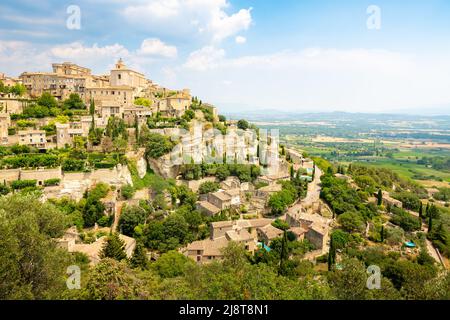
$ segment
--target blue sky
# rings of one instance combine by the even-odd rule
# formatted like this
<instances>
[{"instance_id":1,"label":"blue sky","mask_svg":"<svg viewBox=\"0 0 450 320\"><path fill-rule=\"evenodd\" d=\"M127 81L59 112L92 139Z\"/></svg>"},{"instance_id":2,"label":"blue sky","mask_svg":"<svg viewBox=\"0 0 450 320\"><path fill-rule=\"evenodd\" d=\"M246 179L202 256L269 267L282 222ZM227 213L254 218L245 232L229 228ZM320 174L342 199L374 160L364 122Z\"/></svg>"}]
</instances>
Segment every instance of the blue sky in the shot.
<instances>
[{"instance_id":1,"label":"blue sky","mask_svg":"<svg viewBox=\"0 0 450 320\"><path fill-rule=\"evenodd\" d=\"M120 56L131 66L143 72L156 83L175 88L191 88L193 93L214 104L224 111L235 111L268 109L304 112L317 111L399 112L449 113L450 107L450 40L450 2L442 0L418 1L367 1L363 0L341 1L286 0L282 1L218 0L136 0L56 1L7 0L0 3L0 71L16 77L23 71L48 71L52 62L71 61L89 67L96 73L105 74ZM81 13L81 30L70 30L65 26L69 15L66 11L70 5L78 5ZM372 4L380 9L381 30L369 30L366 23L370 16L366 10Z\"/></svg>"}]
</instances>

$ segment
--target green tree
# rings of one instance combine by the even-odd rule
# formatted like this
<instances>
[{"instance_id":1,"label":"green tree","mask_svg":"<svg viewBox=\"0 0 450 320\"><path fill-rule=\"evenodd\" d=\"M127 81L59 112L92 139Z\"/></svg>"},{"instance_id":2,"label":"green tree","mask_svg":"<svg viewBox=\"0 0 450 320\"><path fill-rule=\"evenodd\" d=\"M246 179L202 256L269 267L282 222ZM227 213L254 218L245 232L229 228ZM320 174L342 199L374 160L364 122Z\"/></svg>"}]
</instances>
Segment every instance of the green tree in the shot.
<instances>
[{"instance_id":1,"label":"green tree","mask_svg":"<svg viewBox=\"0 0 450 320\"><path fill-rule=\"evenodd\" d=\"M23 96L26 92L26 87L22 84L16 84L10 88L9 91L12 94L19 97Z\"/></svg>"},{"instance_id":2,"label":"green tree","mask_svg":"<svg viewBox=\"0 0 450 320\"><path fill-rule=\"evenodd\" d=\"M143 292L143 288L139 284L138 280L124 262L119 262L109 258L106 258L101 261L89 274L86 286L82 294L82 298L89 300L129 300L138 298L139 293Z\"/></svg>"},{"instance_id":3,"label":"green tree","mask_svg":"<svg viewBox=\"0 0 450 320\"><path fill-rule=\"evenodd\" d=\"M377 197L377 205L380 206L383 204L383 196L382 191L383 190L379 189Z\"/></svg>"},{"instance_id":4,"label":"green tree","mask_svg":"<svg viewBox=\"0 0 450 320\"><path fill-rule=\"evenodd\" d=\"M335 264L336 260L336 248L334 242L334 237L332 236L330 240L330 246L328 256L328 271L331 271L333 268Z\"/></svg>"},{"instance_id":5,"label":"green tree","mask_svg":"<svg viewBox=\"0 0 450 320\"><path fill-rule=\"evenodd\" d=\"M125 245L124 240L120 239L119 234L114 232L115 233L112 233L108 236L100 254L101 259L108 258L114 259L118 261L126 260L127 256L125 252Z\"/></svg>"},{"instance_id":6,"label":"green tree","mask_svg":"<svg viewBox=\"0 0 450 320\"><path fill-rule=\"evenodd\" d=\"M80 97L77 93L74 93L70 94L70 95L68 99L67 99L63 102L64 108L69 109L75 109L79 110L86 109L86 107L84 103Z\"/></svg>"},{"instance_id":7,"label":"green tree","mask_svg":"<svg viewBox=\"0 0 450 320\"><path fill-rule=\"evenodd\" d=\"M170 251L165 253L160 256L156 262L152 263L151 268L157 272L162 278L172 278L184 275L188 268L194 264L192 260L181 254L176 251Z\"/></svg>"},{"instance_id":8,"label":"green tree","mask_svg":"<svg viewBox=\"0 0 450 320\"><path fill-rule=\"evenodd\" d=\"M58 107L58 104L56 100L50 93L44 92L41 96L37 101L38 105L43 106L49 108L54 108Z\"/></svg>"},{"instance_id":9,"label":"green tree","mask_svg":"<svg viewBox=\"0 0 450 320\"><path fill-rule=\"evenodd\" d=\"M245 120L241 119L243 120L239 120L237 124L237 127L242 130L246 130L249 129L249 123Z\"/></svg>"},{"instance_id":10,"label":"green tree","mask_svg":"<svg viewBox=\"0 0 450 320\"><path fill-rule=\"evenodd\" d=\"M199 188L199 193L202 194L207 194L209 193L218 191L220 189L220 185L218 183L210 181L209 181L202 183Z\"/></svg>"},{"instance_id":11,"label":"green tree","mask_svg":"<svg viewBox=\"0 0 450 320\"><path fill-rule=\"evenodd\" d=\"M133 268L137 269L146 270L149 268L149 261L147 257L145 248L142 242L138 241L135 248L133 252L133 254L130 260L130 264Z\"/></svg>"},{"instance_id":12,"label":"green tree","mask_svg":"<svg viewBox=\"0 0 450 320\"><path fill-rule=\"evenodd\" d=\"M144 98L137 98L136 100L135 98L134 104L137 105L141 106L150 107L152 105L152 101L148 99Z\"/></svg>"},{"instance_id":13,"label":"green tree","mask_svg":"<svg viewBox=\"0 0 450 320\"><path fill-rule=\"evenodd\" d=\"M281 246L280 259L278 274L281 275L285 275L286 273L286 263L289 258L288 245L287 232L288 231L284 230Z\"/></svg>"},{"instance_id":14,"label":"green tree","mask_svg":"<svg viewBox=\"0 0 450 320\"><path fill-rule=\"evenodd\" d=\"M135 190L133 186L128 184L121 188L121 193L122 197L126 200L132 199L135 193Z\"/></svg>"},{"instance_id":15,"label":"green tree","mask_svg":"<svg viewBox=\"0 0 450 320\"><path fill-rule=\"evenodd\" d=\"M50 203L42 203L37 195L31 194L24 195L16 194L0 197L0 299L59 299L66 288L64 279L67 267L73 264L71 257L65 250L58 248L54 239L62 236L68 220L60 210Z\"/></svg>"},{"instance_id":16,"label":"green tree","mask_svg":"<svg viewBox=\"0 0 450 320\"><path fill-rule=\"evenodd\" d=\"M129 236L133 236L136 227L141 224L144 224L148 216L148 213L142 207L138 206L127 206L122 210L122 214L120 215L119 224L118 226L120 231L125 235Z\"/></svg>"},{"instance_id":17,"label":"green tree","mask_svg":"<svg viewBox=\"0 0 450 320\"><path fill-rule=\"evenodd\" d=\"M95 113L95 106L94 99L92 99L90 100L89 113L92 117L92 128L94 128L95 124L94 118L93 117Z\"/></svg>"},{"instance_id":18,"label":"green tree","mask_svg":"<svg viewBox=\"0 0 450 320\"><path fill-rule=\"evenodd\" d=\"M341 268L336 268L328 274L328 280L337 298L343 300L365 300L367 291L366 286L367 278L367 274L363 264L355 258L347 259L342 260Z\"/></svg>"},{"instance_id":19,"label":"green tree","mask_svg":"<svg viewBox=\"0 0 450 320\"><path fill-rule=\"evenodd\" d=\"M153 159L157 159L168 153L172 150L174 145L171 140L167 137L159 134L153 133L146 133L142 132L140 139L141 143L146 147L146 155Z\"/></svg>"},{"instance_id":20,"label":"green tree","mask_svg":"<svg viewBox=\"0 0 450 320\"><path fill-rule=\"evenodd\" d=\"M351 232L363 232L363 231L365 227L365 223L363 219L359 213L350 211L346 212L338 217L338 221L346 231Z\"/></svg>"},{"instance_id":21,"label":"green tree","mask_svg":"<svg viewBox=\"0 0 450 320\"><path fill-rule=\"evenodd\" d=\"M423 202L420 202L419 213L419 218L422 219L423 217Z\"/></svg>"}]
</instances>

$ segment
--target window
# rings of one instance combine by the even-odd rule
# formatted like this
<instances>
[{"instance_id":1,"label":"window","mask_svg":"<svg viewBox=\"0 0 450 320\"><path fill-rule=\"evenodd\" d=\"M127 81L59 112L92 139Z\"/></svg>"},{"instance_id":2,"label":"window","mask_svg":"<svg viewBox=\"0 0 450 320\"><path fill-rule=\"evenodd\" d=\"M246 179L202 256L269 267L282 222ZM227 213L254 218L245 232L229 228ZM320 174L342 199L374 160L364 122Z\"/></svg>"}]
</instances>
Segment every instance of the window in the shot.
<instances>
[{"instance_id":1,"label":"window","mask_svg":"<svg viewBox=\"0 0 450 320\"><path fill-rule=\"evenodd\" d=\"M118 79L121 80L121 74L118 74Z\"/></svg>"}]
</instances>

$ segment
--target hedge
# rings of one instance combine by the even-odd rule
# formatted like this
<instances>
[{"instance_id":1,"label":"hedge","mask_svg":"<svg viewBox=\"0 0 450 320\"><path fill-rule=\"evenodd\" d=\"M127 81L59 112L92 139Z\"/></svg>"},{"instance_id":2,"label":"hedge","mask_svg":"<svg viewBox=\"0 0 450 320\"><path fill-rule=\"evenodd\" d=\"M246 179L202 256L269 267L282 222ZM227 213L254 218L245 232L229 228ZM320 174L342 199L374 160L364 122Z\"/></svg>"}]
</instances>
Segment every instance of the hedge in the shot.
<instances>
[{"instance_id":1,"label":"hedge","mask_svg":"<svg viewBox=\"0 0 450 320\"><path fill-rule=\"evenodd\" d=\"M16 180L11 183L11 187L15 190L23 189L29 187L35 187L37 183L37 180Z\"/></svg>"},{"instance_id":2,"label":"hedge","mask_svg":"<svg viewBox=\"0 0 450 320\"><path fill-rule=\"evenodd\" d=\"M54 179L49 179L44 181L44 186L55 186L59 185L59 184L61 180L58 178L52 178Z\"/></svg>"}]
</instances>

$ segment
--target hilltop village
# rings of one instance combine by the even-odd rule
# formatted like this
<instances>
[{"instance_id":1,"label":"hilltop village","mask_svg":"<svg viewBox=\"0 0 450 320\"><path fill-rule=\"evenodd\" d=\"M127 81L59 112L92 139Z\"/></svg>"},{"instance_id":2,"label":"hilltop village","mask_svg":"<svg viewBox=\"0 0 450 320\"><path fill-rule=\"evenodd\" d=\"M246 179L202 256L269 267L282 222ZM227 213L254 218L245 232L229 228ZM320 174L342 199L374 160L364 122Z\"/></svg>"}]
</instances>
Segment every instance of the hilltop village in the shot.
<instances>
[{"instance_id":1,"label":"hilltop village","mask_svg":"<svg viewBox=\"0 0 450 320\"><path fill-rule=\"evenodd\" d=\"M70 63L52 64L52 72L24 72L16 79L1 74L0 103L1 168L2 194L38 190L41 194L41 201L53 203L67 211L72 220L72 225L58 241L60 246L71 252L85 253L93 265L100 261L100 254L109 233L117 231L130 259L136 247L137 234L146 232L147 214L156 221L163 223L175 217L179 211L187 210L187 219L198 220L190 227L196 232L176 239L146 239L146 256L151 259L168 250L176 249L200 264L222 258L224 248L231 242L242 243L251 254L260 248L269 249L270 242L281 237L285 222L297 239L310 241L314 248L311 257L326 253L332 212L319 198L319 185L321 173L312 160L305 158L299 153L279 145L275 137L265 136L244 120L232 121L220 115L215 107L192 96L189 89L173 90L159 86L139 72L130 69L120 59L108 75L93 75L90 69ZM277 215L293 204L299 204L298 208L280 219Z\"/></svg>"},{"instance_id":2,"label":"hilltop village","mask_svg":"<svg viewBox=\"0 0 450 320\"><path fill-rule=\"evenodd\" d=\"M77 299L448 299L450 278L447 271L450 252L448 189L429 190L384 168L374 168L357 163L330 162L320 157L312 157L291 145L281 144L276 132L261 129L245 120L228 119L213 105L192 94L189 89L176 90L162 87L130 68L120 59L108 75L93 75L89 69L72 63L52 64L52 72L24 72L16 79L0 73L0 244L4 250L0 256L0 265L7 265L9 272L0 274L0 298ZM82 290L71 290L65 283L72 265L82 272ZM368 268L379 267L381 287L368 288Z\"/></svg>"}]
</instances>

